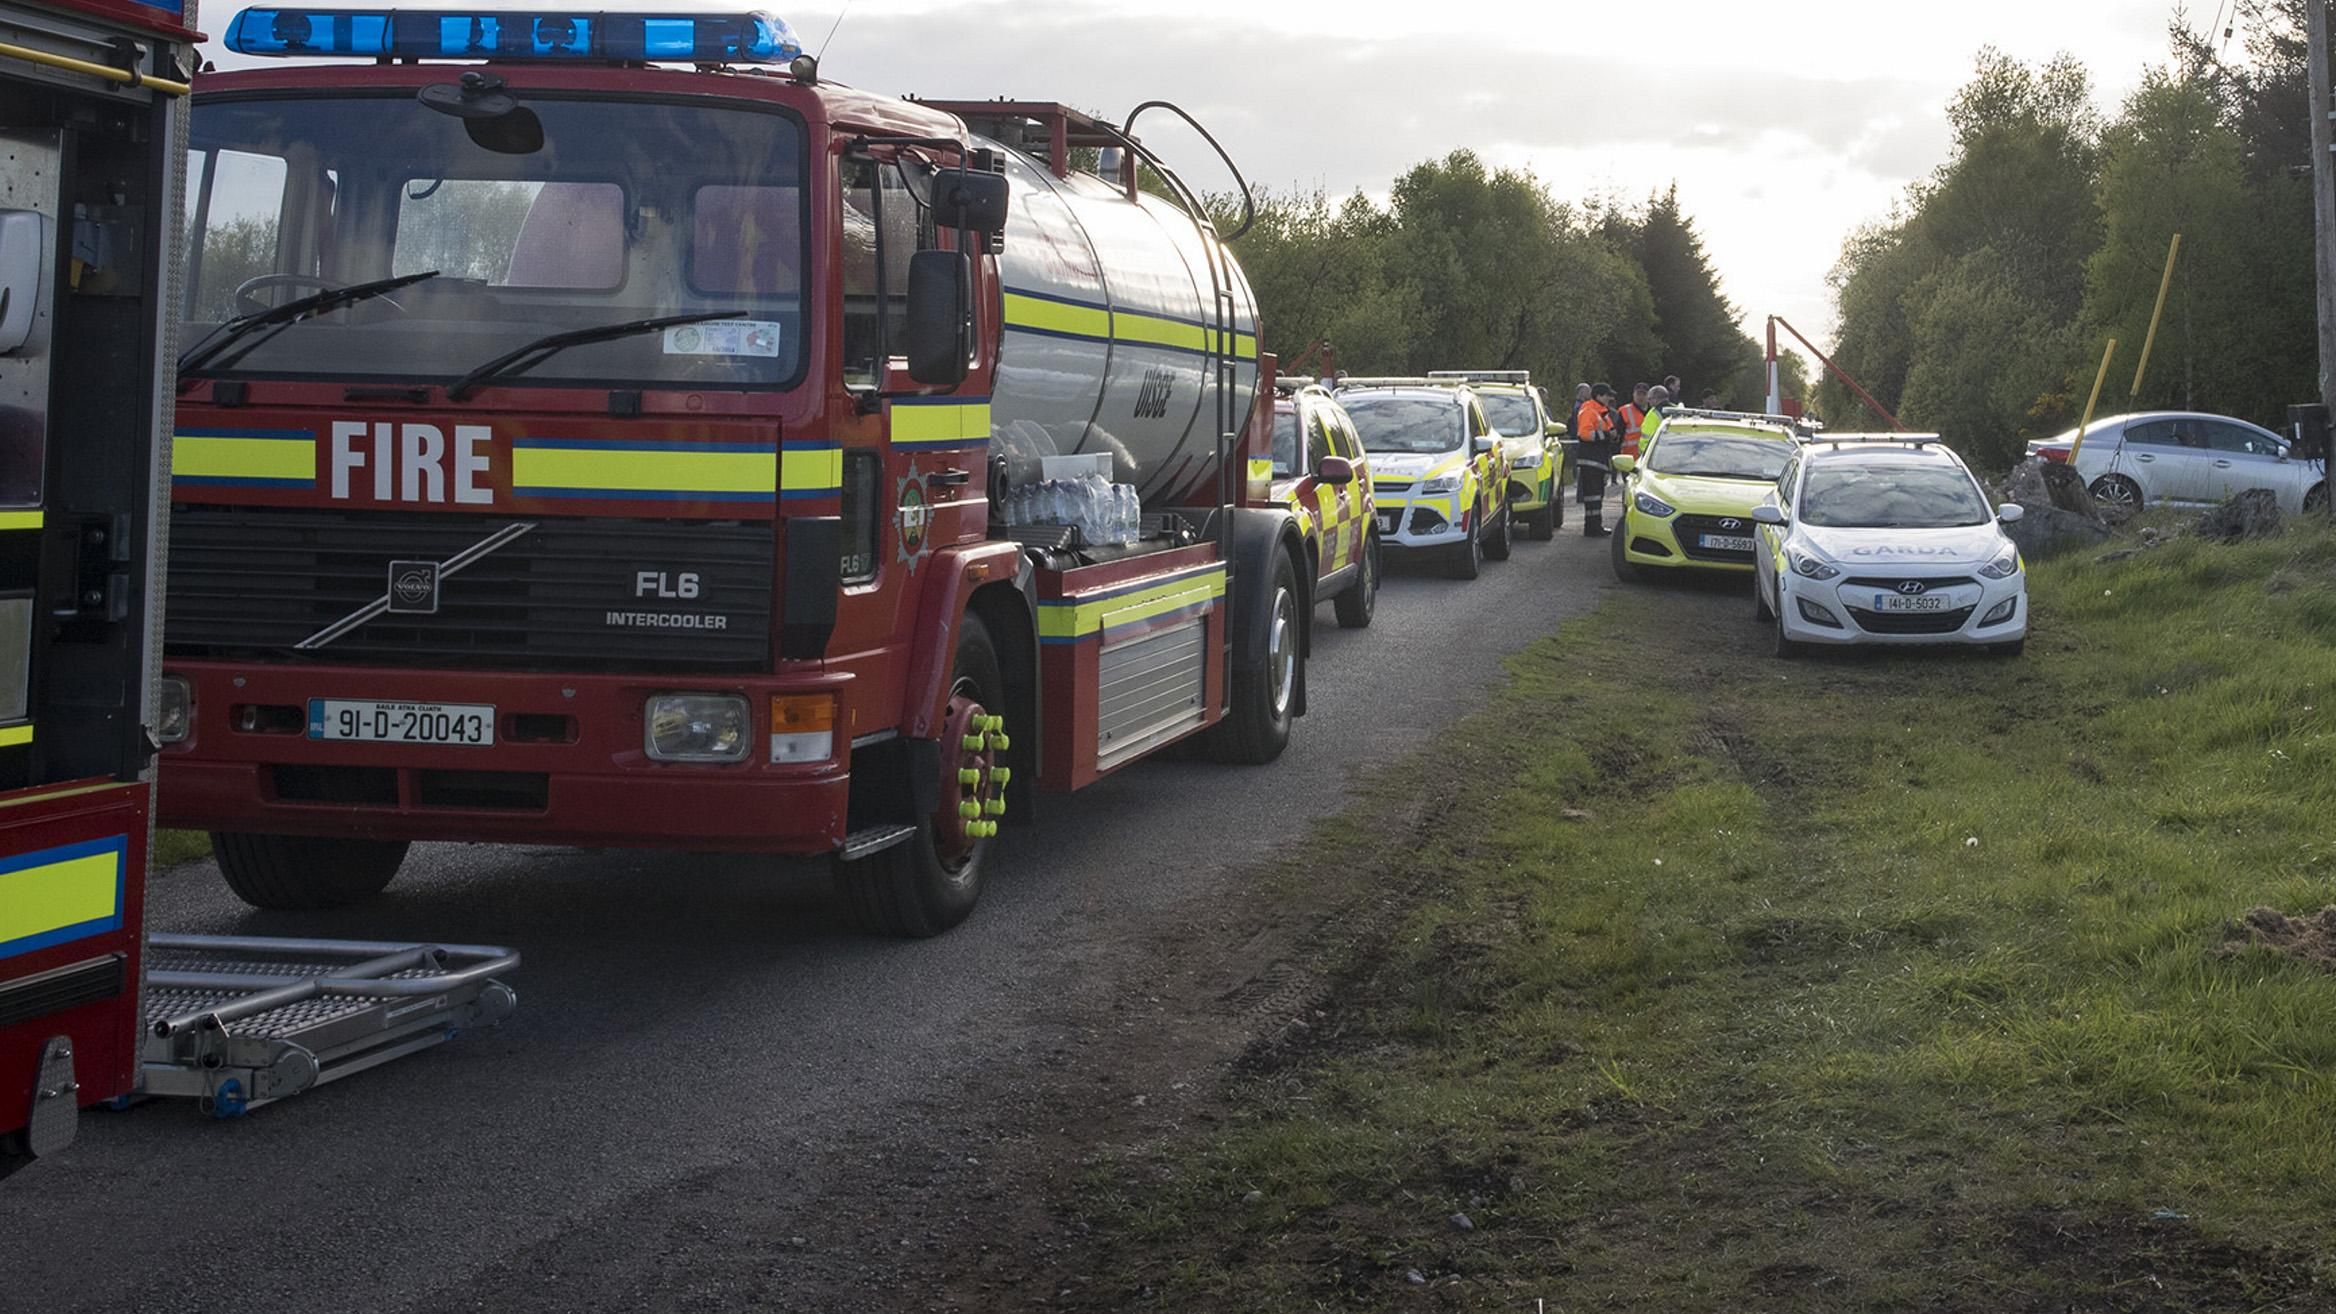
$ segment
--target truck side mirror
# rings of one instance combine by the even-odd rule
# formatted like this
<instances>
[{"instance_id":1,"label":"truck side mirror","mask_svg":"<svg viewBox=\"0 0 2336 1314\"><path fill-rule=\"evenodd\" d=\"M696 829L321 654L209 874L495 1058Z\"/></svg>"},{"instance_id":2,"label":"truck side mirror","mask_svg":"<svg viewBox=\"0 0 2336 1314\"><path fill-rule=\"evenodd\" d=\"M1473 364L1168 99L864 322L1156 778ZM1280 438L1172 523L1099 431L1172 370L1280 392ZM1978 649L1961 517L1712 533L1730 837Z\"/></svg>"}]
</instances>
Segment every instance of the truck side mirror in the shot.
<instances>
[{"instance_id":1,"label":"truck side mirror","mask_svg":"<svg viewBox=\"0 0 2336 1314\"><path fill-rule=\"evenodd\" d=\"M1007 223L1010 195L1009 180L1001 174L948 169L936 175L933 189L932 210L936 226L994 233L1003 229Z\"/></svg>"},{"instance_id":2,"label":"truck side mirror","mask_svg":"<svg viewBox=\"0 0 2336 1314\"><path fill-rule=\"evenodd\" d=\"M908 375L918 384L952 388L966 379L972 347L972 269L970 257L960 251L930 250L915 252L909 263L904 348Z\"/></svg>"},{"instance_id":3,"label":"truck side mirror","mask_svg":"<svg viewBox=\"0 0 2336 1314\"><path fill-rule=\"evenodd\" d=\"M36 325L36 312L44 303L47 272L54 258L54 240L47 220L34 210L0 210L0 355L15 354L31 343Z\"/></svg>"}]
</instances>

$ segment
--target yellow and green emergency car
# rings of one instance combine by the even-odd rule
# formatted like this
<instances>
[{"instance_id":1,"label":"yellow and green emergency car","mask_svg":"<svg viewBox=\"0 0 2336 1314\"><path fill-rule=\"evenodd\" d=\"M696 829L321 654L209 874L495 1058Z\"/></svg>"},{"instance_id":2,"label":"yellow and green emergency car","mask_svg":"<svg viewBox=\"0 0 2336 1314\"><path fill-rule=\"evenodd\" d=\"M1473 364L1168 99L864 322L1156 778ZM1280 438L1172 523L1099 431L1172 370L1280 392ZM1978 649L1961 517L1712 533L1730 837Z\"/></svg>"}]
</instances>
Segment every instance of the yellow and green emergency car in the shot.
<instances>
[{"instance_id":1,"label":"yellow and green emergency car","mask_svg":"<svg viewBox=\"0 0 2336 1314\"><path fill-rule=\"evenodd\" d=\"M1334 393L1354 424L1369 455L1379 539L1384 550L1442 556L1453 578L1478 579L1484 560L1506 560L1511 554L1511 521L1506 494L1509 477L1508 454L1469 385L1420 378L1360 379L1342 379Z\"/></svg>"},{"instance_id":2,"label":"yellow and green emergency car","mask_svg":"<svg viewBox=\"0 0 2336 1314\"><path fill-rule=\"evenodd\" d=\"M1643 441L1638 457L1616 456L1613 467L1623 478L1621 515L1611 535L1613 570L1622 582L1638 582L1659 569L1690 569L1748 573L1753 570L1757 543L1752 512L1770 493L1799 444L1798 431L1788 418L1686 411L1667 415Z\"/></svg>"},{"instance_id":3,"label":"yellow and green emergency car","mask_svg":"<svg viewBox=\"0 0 2336 1314\"><path fill-rule=\"evenodd\" d=\"M1296 516L1316 570L1316 601L1331 600L1341 628L1364 628L1372 621L1379 578L1379 544L1369 460L1350 418L1328 390L1311 384L1281 387L1274 403L1273 495Z\"/></svg>"},{"instance_id":4,"label":"yellow and green emergency car","mask_svg":"<svg viewBox=\"0 0 2336 1314\"><path fill-rule=\"evenodd\" d=\"M1552 417L1546 392L1532 384L1529 371L1518 370L1431 371L1431 379L1465 382L1473 389L1509 457L1508 497L1510 513L1532 539L1547 542L1564 523L1565 451L1566 425Z\"/></svg>"}]
</instances>

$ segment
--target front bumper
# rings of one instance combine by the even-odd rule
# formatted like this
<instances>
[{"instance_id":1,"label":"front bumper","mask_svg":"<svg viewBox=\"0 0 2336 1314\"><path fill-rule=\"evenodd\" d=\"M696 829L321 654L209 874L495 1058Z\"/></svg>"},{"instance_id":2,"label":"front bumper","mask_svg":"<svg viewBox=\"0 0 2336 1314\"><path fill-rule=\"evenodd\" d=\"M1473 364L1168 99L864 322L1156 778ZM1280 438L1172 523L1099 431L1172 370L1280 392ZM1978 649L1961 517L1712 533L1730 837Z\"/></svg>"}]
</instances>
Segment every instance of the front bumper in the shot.
<instances>
[{"instance_id":1,"label":"front bumper","mask_svg":"<svg viewBox=\"0 0 2336 1314\"><path fill-rule=\"evenodd\" d=\"M1461 494L1421 496L1375 494L1375 508L1381 545L1402 549L1432 549L1464 546L1477 527L1473 513Z\"/></svg>"},{"instance_id":2,"label":"front bumper","mask_svg":"<svg viewBox=\"0 0 2336 1314\"><path fill-rule=\"evenodd\" d=\"M2004 580L1986 580L1970 574L1958 576L1904 572L1888 577L1856 577L1818 582L1786 571L1779 579L1779 611L1787 638L1812 645L1993 645L2025 638L2029 620L2024 571ZM1876 610L1877 598L1896 594L1895 584L1911 578L1925 583L1925 596L1943 597L1946 607L1934 613L1895 613ZM1811 613L1814 608L1834 621L1829 625ZM2010 610L1991 621L2008 604Z\"/></svg>"},{"instance_id":3,"label":"front bumper","mask_svg":"<svg viewBox=\"0 0 2336 1314\"><path fill-rule=\"evenodd\" d=\"M1626 485L1623 491L1623 512L1616 532L1623 536L1625 558L1631 565L1652 568L1689 569L1746 574L1752 570L1758 538L1749 514L1718 516L1683 513L1659 518L1640 511L1631 500L1633 495ZM1708 548L1703 541L1706 536L1741 537L1754 547L1742 550ZM1738 522L1735 529L1727 528L1726 521Z\"/></svg>"},{"instance_id":4,"label":"front bumper","mask_svg":"<svg viewBox=\"0 0 2336 1314\"><path fill-rule=\"evenodd\" d=\"M1538 512L1549 507L1560 493L1561 486L1554 476L1554 465L1531 469L1513 469L1507 484L1509 503L1513 511L1520 513Z\"/></svg>"},{"instance_id":5,"label":"front bumper","mask_svg":"<svg viewBox=\"0 0 2336 1314\"><path fill-rule=\"evenodd\" d=\"M851 731L839 720L830 761L771 765L763 731L774 694L843 693L846 676L641 678L637 677L391 670L351 667L274 667L166 660L166 672L189 680L194 692L191 735L160 755L158 817L164 826L257 833L807 854L832 851L845 837ZM303 709L311 697L494 705L498 741L491 747L429 746L307 739L304 710L293 720L282 709ZM688 765L651 760L643 744L643 704L650 695L671 692L737 693L746 697L757 731L745 762ZM257 729L242 729L245 707L274 709Z\"/></svg>"}]
</instances>

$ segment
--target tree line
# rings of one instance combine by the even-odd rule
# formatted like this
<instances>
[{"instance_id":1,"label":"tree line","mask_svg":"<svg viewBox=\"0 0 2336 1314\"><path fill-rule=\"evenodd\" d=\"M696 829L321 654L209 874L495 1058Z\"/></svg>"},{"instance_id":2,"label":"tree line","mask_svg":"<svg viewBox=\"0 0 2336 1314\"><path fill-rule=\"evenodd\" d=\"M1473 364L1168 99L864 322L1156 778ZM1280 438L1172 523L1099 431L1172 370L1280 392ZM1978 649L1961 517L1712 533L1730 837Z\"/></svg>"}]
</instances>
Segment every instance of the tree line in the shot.
<instances>
[{"instance_id":1,"label":"tree line","mask_svg":"<svg viewBox=\"0 0 2336 1314\"><path fill-rule=\"evenodd\" d=\"M1529 369L1563 406L1576 382L1607 381L1626 391L1634 383L1679 374L1692 403L1710 392L1732 407L1757 407L1765 388L1762 347L1744 333L1674 187L1635 208L1561 200L1530 172L1490 168L1471 151L1416 165L1395 180L1384 205L1358 192L1337 202L1321 190L1259 193L1255 225L1233 245L1260 299L1265 349L1289 361L1317 340L1336 345L1339 367L1354 374L1418 374L1434 369Z\"/></svg>"},{"instance_id":2,"label":"tree line","mask_svg":"<svg viewBox=\"0 0 2336 1314\"><path fill-rule=\"evenodd\" d=\"M2067 55L2036 66L1988 49L1948 110L1953 144L1948 160L1909 191L1891 217L1852 234L1831 279L1839 315L1836 360L1911 427L1946 432L1973 458L1998 465L2015 460L2024 443L2077 425L2109 338L2117 341L2099 414L2163 407L2231 414L2281 429L2287 404L2317 398L2305 0L2238 0L2250 32L2242 50L2177 18L2166 63L2149 71L2112 116L2099 112L2086 68ZM2184 239L2165 313L2139 396L2130 393L2173 233ZM1837 423L1874 423L1847 389L1827 378L1816 392L1816 409Z\"/></svg>"}]
</instances>

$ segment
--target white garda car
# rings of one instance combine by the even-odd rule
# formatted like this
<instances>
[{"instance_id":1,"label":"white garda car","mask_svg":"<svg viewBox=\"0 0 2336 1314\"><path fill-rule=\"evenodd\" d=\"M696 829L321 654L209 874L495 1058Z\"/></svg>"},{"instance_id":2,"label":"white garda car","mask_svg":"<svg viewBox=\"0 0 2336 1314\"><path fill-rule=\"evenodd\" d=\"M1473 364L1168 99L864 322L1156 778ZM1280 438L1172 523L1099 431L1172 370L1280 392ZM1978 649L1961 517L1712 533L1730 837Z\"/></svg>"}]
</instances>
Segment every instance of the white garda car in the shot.
<instances>
[{"instance_id":1,"label":"white garda car","mask_svg":"<svg viewBox=\"0 0 2336 1314\"><path fill-rule=\"evenodd\" d=\"M2022 652L2029 621L2023 561L2001 525L2020 518L2019 506L1993 507L1961 459L1933 436L1832 435L1807 443L1786 466L1770 499L1753 511L1759 541L1754 563L1756 616L1774 625L1776 653L1789 658L1814 645L1933 644L1980 646L2007 656Z\"/></svg>"}]
</instances>

